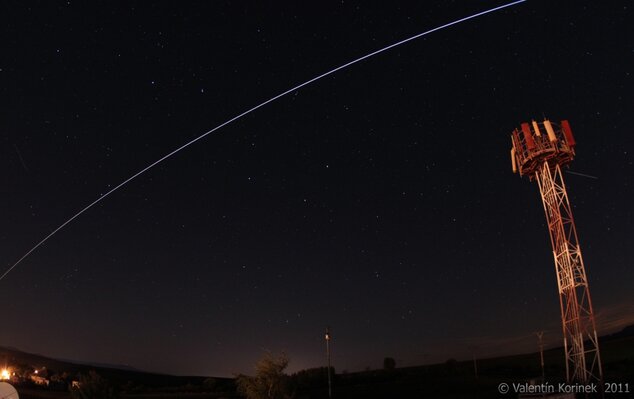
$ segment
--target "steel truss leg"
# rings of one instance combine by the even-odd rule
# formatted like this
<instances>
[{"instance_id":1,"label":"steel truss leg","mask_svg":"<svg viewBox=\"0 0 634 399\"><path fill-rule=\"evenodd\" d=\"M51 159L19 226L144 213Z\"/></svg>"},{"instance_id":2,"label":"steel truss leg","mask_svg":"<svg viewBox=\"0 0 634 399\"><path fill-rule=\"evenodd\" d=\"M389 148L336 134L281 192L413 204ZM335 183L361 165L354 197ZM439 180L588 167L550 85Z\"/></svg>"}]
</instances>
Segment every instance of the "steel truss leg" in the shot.
<instances>
[{"instance_id":1,"label":"steel truss leg","mask_svg":"<svg viewBox=\"0 0 634 399\"><path fill-rule=\"evenodd\" d=\"M536 172L536 179L539 185L552 245L559 292L566 361L566 378L569 383L597 383L602 390L603 375L601 365L600 354L591 299L580 247L578 241L577 233L560 166L551 166L546 162Z\"/></svg>"}]
</instances>

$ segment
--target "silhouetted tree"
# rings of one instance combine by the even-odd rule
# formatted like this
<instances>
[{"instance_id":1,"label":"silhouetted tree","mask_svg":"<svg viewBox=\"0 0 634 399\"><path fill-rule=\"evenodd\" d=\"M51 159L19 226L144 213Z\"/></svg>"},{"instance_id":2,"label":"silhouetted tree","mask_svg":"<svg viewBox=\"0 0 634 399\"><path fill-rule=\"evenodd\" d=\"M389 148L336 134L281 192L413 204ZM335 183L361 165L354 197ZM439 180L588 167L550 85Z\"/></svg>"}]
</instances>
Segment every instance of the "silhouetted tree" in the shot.
<instances>
[{"instance_id":1,"label":"silhouetted tree","mask_svg":"<svg viewBox=\"0 0 634 399\"><path fill-rule=\"evenodd\" d=\"M319 368L314 368L302 370L295 373L291 376L295 386L298 390L313 389L325 386L327 386L328 378L328 367L321 367ZM334 366L330 368L332 378L336 375Z\"/></svg>"},{"instance_id":2,"label":"silhouetted tree","mask_svg":"<svg viewBox=\"0 0 634 399\"><path fill-rule=\"evenodd\" d=\"M203 386L206 391L213 392L217 390L219 385L217 379L212 377L208 377L210 378L206 378L203 382Z\"/></svg>"},{"instance_id":3,"label":"silhouetted tree","mask_svg":"<svg viewBox=\"0 0 634 399\"><path fill-rule=\"evenodd\" d=\"M288 358L283 354L275 358L272 354L268 353L256 364L256 373L253 377L242 375L238 375L236 379L238 392L244 395L249 399L288 399L292 398L289 376L283 373L289 362Z\"/></svg>"},{"instance_id":4,"label":"silhouetted tree","mask_svg":"<svg viewBox=\"0 0 634 399\"><path fill-rule=\"evenodd\" d=\"M395 368L396 364L396 362L394 358L390 357L386 357L383 362L383 366L385 370L392 370Z\"/></svg>"},{"instance_id":5,"label":"silhouetted tree","mask_svg":"<svg viewBox=\"0 0 634 399\"><path fill-rule=\"evenodd\" d=\"M71 387L70 394L73 399L119 399L119 394L116 389L94 371L91 370L87 375L80 375L78 386Z\"/></svg>"},{"instance_id":6,"label":"silhouetted tree","mask_svg":"<svg viewBox=\"0 0 634 399\"><path fill-rule=\"evenodd\" d=\"M457 365L457 360L452 358L451 358L446 361L446 371L450 374L454 373L456 371Z\"/></svg>"},{"instance_id":7,"label":"silhouetted tree","mask_svg":"<svg viewBox=\"0 0 634 399\"><path fill-rule=\"evenodd\" d=\"M131 394L140 393L144 392L145 388L142 384L138 384L131 381L127 381L126 384L123 385L122 390L124 394Z\"/></svg>"}]
</instances>

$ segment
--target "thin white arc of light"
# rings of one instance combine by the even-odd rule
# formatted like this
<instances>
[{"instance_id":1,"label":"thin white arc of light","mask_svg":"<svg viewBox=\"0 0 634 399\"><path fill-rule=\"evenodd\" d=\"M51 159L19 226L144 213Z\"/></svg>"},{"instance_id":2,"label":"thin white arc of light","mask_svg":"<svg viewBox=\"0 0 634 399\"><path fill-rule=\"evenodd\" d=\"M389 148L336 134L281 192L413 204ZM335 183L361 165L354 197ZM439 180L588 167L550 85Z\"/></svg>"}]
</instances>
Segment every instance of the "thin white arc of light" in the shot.
<instances>
[{"instance_id":1,"label":"thin white arc of light","mask_svg":"<svg viewBox=\"0 0 634 399\"><path fill-rule=\"evenodd\" d=\"M437 27L410 37L365 55L335 68L298 85L279 94L243 112L195 138L167 154L136 173L119 184L95 200L58 227L45 237L26 253L6 271L0 277L0 281L27 257L54 235L68 224L108 196L134 179L160 163L212 133L233 122L274 101L292 92L345 68L398 46L432 33L475 18L528 1L526 0L519 0L477 13Z\"/></svg>"},{"instance_id":2,"label":"thin white arc of light","mask_svg":"<svg viewBox=\"0 0 634 399\"><path fill-rule=\"evenodd\" d=\"M599 179L598 177L591 175L577 172L566 170L566 174L567 173L584 177L594 179Z\"/></svg>"}]
</instances>

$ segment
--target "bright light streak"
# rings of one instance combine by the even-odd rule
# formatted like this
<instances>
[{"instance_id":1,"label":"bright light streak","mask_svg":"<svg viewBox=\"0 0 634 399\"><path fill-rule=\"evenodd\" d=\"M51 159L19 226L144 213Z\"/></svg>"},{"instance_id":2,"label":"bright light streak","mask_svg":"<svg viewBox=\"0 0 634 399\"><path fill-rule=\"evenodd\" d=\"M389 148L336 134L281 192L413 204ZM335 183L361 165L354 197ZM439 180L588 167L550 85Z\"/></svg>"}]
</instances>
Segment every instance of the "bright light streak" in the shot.
<instances>
[{"instance_id":1,"label":"bright light streak","mask_svg":"<svg viewBox=\"0 0 634 399\"><path fill-rule=\"evenodd\" d=\"M195 138L162 157L136 173L104 194L82 209L54 230L40 241L0 276L0 281L33 252L59 231L75 219L101 201L134 179L160 163L212 133L233 122L270 103L286 95L325 77L359 62L406 43L432 33L475 18L491 13L525 2L526 0L518 0L503 5L480 12L454 21L437 27L402 40L365 55L335 68L283 92L243 112Z\"/></svg>"}]
</instances>

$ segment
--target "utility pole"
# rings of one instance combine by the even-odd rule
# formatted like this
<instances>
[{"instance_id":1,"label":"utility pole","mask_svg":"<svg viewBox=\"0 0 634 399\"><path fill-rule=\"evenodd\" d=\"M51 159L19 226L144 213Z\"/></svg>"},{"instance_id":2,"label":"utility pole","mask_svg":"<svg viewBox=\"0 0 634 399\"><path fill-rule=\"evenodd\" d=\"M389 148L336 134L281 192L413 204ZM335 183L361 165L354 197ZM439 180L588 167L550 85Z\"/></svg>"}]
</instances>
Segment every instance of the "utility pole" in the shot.
<instances>
[{"instance_id":1,"label":"utility pole","mask_svg":"<svg viewBox=\"0 0 634 399\"><path fill-rule=\"evenodd\" d=\"M331 365L330 348L329 343L331 338L329 325L325 331L326 350L328 367L327 371L328 379L328 397L332 399L332 392L331 371Z\"/></svg>"},{"instance_id":2,"label":"utility pole","mask_svg":"<svg viewBox=\"0 0 634 399\"><path fill-rule=\"evenodd\" d=\"M540 357L540 361L542 373L542 383L545 383L545 370L544 365L543 346L543 331L536 332L539 342Z\"/></svg>"},{"instance_id":3,"label":"utility pole","mask_svg":"<svg viewBox=\"0 0 634 399\"><path fill-rule=\"evenodd\" d=\"M480 348L476 345L469 345L468 349L472 352L472 356L474 375L476 380L478 379L478 375L477 360L476 353L479 349Z\"/></svg>"}]
</instances>

